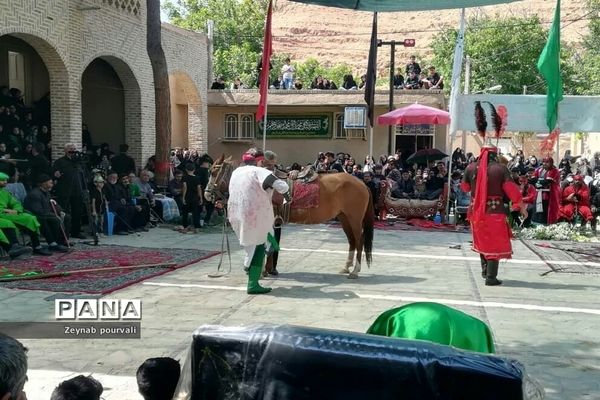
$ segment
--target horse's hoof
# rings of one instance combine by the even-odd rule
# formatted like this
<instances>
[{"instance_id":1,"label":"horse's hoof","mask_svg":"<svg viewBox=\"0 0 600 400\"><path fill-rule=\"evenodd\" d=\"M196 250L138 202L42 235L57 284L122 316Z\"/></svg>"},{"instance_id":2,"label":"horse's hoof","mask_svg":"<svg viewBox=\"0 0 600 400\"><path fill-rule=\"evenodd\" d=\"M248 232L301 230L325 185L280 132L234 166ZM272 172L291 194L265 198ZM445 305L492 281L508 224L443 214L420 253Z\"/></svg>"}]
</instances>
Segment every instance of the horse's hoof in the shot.
<instances>
[{"instance_id":1,"label":"horse's hoof","mask_svg":"<svg viewBox=\"0 0 600 400\"><path fill-rule=\"evenodd\" d=\"M342 274L349 274L350 272L351 271L347 268L344 268L340 270L339 273Z\"/></svg>"},{"instance_id":2,"label":"horse's hoof","mask_svg":"<svg viewBox=\"0 0 600 400\"><path fill-rule=\"evenodd\" d=\"M358 279L358 274L353 272L348 275L348 279Z\"/></svg>"}]
</instances>

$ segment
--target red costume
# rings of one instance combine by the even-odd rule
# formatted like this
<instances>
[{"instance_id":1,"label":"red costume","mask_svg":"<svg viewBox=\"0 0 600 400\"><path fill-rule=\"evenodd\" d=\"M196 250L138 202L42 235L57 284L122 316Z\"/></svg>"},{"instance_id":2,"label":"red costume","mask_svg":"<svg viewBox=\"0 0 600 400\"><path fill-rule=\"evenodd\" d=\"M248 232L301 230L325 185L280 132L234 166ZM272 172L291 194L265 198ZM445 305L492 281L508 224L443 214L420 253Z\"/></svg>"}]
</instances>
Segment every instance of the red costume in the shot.
<instances>
[{"instance_id":1,"label":"red costume","mask_svg":"<svg viewBox=\"0 0 600 400\"><path fill-rule=\"evenodd\" d=\"M572 221L576 213L580 214L583 218L585 222L591 221L594 218L590 208L590 196L589 191L583 180L583 177L578 175L573 178L574 179L573 183L564 189L562 195L562 201L563 203L560 209L560 217L565 219L570 222Z\"/></svg>"},{"instance_id":2,"label":"red costume","mask_svg":"<svg viewBox=\"0 0 600 400\"><path fill-rule=\"evenodd\" d=\"M528 183L526 178L525 177L525 182L520 182L521 184L521 193L523 197L523 202L529 205L535 205L536 202L537 192L534 186Z\"/></svg>"},{"instance_id":3,"label":"red costume","mask_svg":"<svg viewBox=\"0 0 600 400\"><path fill-rule=\"evenodd\" d=\"M461 187L462 191L471 192L472 201L468 214L473 236L473 244L472 249L480 254L483 277L487 286L494 286L502 283L497 277L499 260L505 258L511 258L512 254L511 238L512 234L508 222L504 202L506 196L511 202L511 208L518 209L525 207L523 203L520 188L514 181L507 167L498 162L497 148L492 146L484 146L476 163L471 163L466 169ZM487 124L485 112L481 106L481 102L477 101L475 105L475 114L478 133L485 138ZM493 105L490 102L491 114L496 133L495 137L499 138L502 134L504 126L502 116L497 113Z\"/></svg>"},{"instance_id":4,"label":"red costume","mask_svg":"<svg viewBox=\"0 0 600 400\"><path fill-rule=\"evenodd\" d=\"M486 260L498 260L504 258L511 258L512 252L511 240L512 236L504 207L504 196L508 197L512 203L512 209L518 210L522 201L520 189L514 182L507 167L496 160L496 147L484 147L481 151L479 161L468 166L465 172L464 180L461 184L461 189L466 192L470 191L473 200L468 215L471 225L473 236L473 250L483 255ZM488 178L484 186L476 177L485 172ZM492 160L489 159L492 154Z\"/></svg>"},{"instance_id":5,"label":"red costume","mask_svg":"<svg viewBox=\"0 0 600 400\"><path fill-rule=\"evenodd\" d=\"M550 169L538 168L535 172L535 176L538 180L542 180L546 179L551 181L549 185L546 189L542 189L538 191L538 196L541 196L542 202L547 202L547 224L552 224L557 222L559 218L560 204L560 172L554 165L553 160L550 156L544 159L544 163L550 162Z\"/></svg>"}]
</instances>

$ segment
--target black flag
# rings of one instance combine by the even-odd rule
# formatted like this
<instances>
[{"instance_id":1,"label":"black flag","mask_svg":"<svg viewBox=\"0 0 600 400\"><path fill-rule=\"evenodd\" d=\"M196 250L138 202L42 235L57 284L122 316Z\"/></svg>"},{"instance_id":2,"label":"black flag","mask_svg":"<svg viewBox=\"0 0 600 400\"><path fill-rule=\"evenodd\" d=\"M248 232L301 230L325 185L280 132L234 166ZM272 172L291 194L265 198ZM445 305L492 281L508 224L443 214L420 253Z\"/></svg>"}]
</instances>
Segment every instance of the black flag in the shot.
<instances>
[{"instance_id":1,"label":"black flag","mask_svg":"<svg viewBox=\"0 0 600 400\"><path fill-rule=\"evenodd\" d=\"M378 47L377 32L377 12L374 12L373 17L372 33L371 37L368 62L368 66L366 75L365 90L365 96L364 98L368 108L368 116L371 127L373 127L374 111L374 100L377 69L377 51Z\"/></svg>"}]
</instances>

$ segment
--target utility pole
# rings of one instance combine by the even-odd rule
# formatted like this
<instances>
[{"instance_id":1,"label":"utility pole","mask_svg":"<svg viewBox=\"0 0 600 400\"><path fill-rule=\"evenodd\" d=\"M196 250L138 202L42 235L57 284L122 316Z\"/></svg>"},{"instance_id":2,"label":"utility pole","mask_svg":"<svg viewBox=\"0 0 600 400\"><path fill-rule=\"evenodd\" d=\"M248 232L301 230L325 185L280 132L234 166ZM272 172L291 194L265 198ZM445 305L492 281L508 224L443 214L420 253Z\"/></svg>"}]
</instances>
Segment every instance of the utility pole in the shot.
<instances>
[{"instance_id":1,"label":"utility pole","mask_svg":"<svg viewBox=\"0 0 600 400\"><path fill-rule=\"evenodd\" d=\"M405 47L415 47L415 39L405 39L402 41L386 41L378 40L378 47L381 47L383 45L389 45L391 49L390 64L390 71L389 94L389 106L388 110L393 112L394 106L394 83L395 57L395 52L396 44L402 45ZM392 155L392 138L393 126L389 124L388 129L388 155Z\"/></svg>"}]
</instances>

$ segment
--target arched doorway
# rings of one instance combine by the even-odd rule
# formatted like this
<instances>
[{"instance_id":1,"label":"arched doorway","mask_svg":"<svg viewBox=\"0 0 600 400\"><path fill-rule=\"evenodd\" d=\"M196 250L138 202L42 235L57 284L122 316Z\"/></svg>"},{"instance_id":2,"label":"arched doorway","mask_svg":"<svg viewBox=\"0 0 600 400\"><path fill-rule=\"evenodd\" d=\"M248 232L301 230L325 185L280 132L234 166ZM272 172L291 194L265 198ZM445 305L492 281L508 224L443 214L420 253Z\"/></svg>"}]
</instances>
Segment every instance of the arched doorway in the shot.
<instances>
[{"instance_id":1,"label":"arched doorway","mask_svg":"<svg viewBox=\"0 0 600 400\"><path fill-rule=\"evenodd\" d=\"M132 71L124 61L112 56L103 56L94 59L85 69L81 78L82 124L86 125L90 133L92 144L98 146L104 143L108 143L111 150L117 154L120 144L127 143L130 147L130 154L135 158L139 158L141 138L141 98L139 85Z\"/></svg>"},{"instance_id":2,"label":"arched doorway","mask_svg":"<svg viewBox=\"0 0 600 400\"><path fill-rule=\"evenodd\" d=\"M179 147L193 149L200 151L207 151L202 138L202 110L200 97L196 86L194 82L186 73L180 72L170 73L169 78L171 105L171 142L173 148Z\"/></svg>"},{"instance_id":3,"label":"arched doorway","mask_svg":"<svg viewBox=\"0 0 600 400\"><path fill-rule=\"evenodd\" d=\"M18 90L22 96L22 108L21 125L31 141L40 141L51 144L57 150L70 140L73 132L73 114L69 106L69 99L71 95L72 86L69 81L68 72L61 56L53 45L41 38L28 33L16 32L4 32L0 29L0 87ZM48 133L54 131L55 135L39 133L47 131L42 126L47 126ZM15 102L11 96L8 103ZM7 102L6 96L0 101ZM39 137L33 136L36 131ZM60 153L55 150L54 156Z\"/></svg>"}]
</instances>

